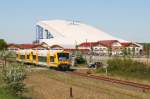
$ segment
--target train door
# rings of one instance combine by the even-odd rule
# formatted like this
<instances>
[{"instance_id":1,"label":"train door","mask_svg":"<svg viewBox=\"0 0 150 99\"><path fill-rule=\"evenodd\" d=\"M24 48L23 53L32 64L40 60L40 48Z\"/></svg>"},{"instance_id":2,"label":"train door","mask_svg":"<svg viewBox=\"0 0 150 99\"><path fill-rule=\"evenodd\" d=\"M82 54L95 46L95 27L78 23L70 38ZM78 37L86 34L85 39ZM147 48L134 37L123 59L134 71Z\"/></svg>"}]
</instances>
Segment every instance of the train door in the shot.
<instances>
[{"instance_id":1,"label":"train door","mask_svg":"<svg viewBox=\"0 0 150 99\"><path fill-rule=\"evenodd\" d=\"M18 50L17 57L19 61L20 59L20 52Z\"/></svg>"},{"instance_id":2,"label":"train door","mask_svg":"<svg viewBox=\"0 0 150 99\"><path fill-rule=\"evenodd\" d=\"M33 52L31 50L30 55L30 61L32 64L33 60Z\"/></svg>"},{"instance_id":3,"label":"train door","mask_svg":"<svg viewBox=\"0 0 150 99\"><path fill-rule=\"evenodd\" d=\"M54 53L54 63L58 65L59 64L58 59L58 57L57 53L58 52Z\"/></svg>"},{"instance_id":4,"label":"train door","mask_svg":"<svg viewBox=\"0 0 150 99\"><path fill-rule=\"evenodd\" d=\"M47 54L47 64L49 67L50 63L50 51L48 51Z\"/></svg>"},{"instance_id":5,"label":"train door","mask_svg":"<svg viewBox=\"0 0 150 99\"><path fill-rule=\"evenodd\" d=\"M25 52L25 61L27 61L27 52Z\"/></svg>"}]
</instances>

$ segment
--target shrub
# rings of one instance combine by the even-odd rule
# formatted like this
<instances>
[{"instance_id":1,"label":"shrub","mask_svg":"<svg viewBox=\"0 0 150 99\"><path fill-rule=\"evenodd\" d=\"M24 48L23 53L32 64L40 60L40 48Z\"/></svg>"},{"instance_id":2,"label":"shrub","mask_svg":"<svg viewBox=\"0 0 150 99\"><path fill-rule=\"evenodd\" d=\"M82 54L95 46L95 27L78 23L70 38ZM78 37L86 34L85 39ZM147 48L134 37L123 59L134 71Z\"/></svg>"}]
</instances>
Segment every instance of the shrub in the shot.
<instances>
[{"instance_id":1,"label":"shrub","mask_svg":"<svg viewBox=\"0 0 150 99\"><path fill-rule=\"evenodd\" d=\"M107 69L109 74L114 75L124 76L128 77L132 77L132 78L134 77L142 79L146 79L150 80L149 78L150 74L150 67L145 65L146 64L140 63L142 62L133 61L132 59L128 58L115 58L108 60L108 67ZM98 70L98 72L105 72L103 71L105 70L102 69Z\"/></svg>"},{"instance_id":2,"label":"shrub","mask_svg":"<svg viewBox=\"0 0 150 99\"><path fill-rule=\"evenodd\" d=\"M0 88L0 99L20 99L20 97L19 96L15 96L10 93L12 92L8 92L10 91L5 89L6 88Z\"/></svg>"},{"instance_id":3,"label":"shrub","mask_svg":"<svg viewBox=\"0 0 150 99\"><path fill-rule=\"evenodd\" d=\"M26 67L22 64L11 64L6 66L5 66L2 71L2 76L3 74L2 78L5 84L6 84L6 88L8 88L13 94L17 95L21 95L25 90L25 84L23 82L26 77L26 69L25 69Z\"/></svg>"},{"instance_id":4,"label":"shrub","mask_svg":"<svg viewBox=\"0 0 150 99\"><path fill-rule=\"evenodd\" d=\"M76 64L85 64L86 63L86 59L84 58L83 57L82 53L81 52L77 52L76 54L75 61Z\"/></svg>"},{"instance_id":5,"label":"shrub","mask_svg":"<svg viewBox=\"0 0 150 99\"><path fill-rule=\"evenodd\" d=\"M76 57L75 61L77 65L78 64L82 64L86 63L86 60L82 57Z\"/></svg>"}]
</instances>

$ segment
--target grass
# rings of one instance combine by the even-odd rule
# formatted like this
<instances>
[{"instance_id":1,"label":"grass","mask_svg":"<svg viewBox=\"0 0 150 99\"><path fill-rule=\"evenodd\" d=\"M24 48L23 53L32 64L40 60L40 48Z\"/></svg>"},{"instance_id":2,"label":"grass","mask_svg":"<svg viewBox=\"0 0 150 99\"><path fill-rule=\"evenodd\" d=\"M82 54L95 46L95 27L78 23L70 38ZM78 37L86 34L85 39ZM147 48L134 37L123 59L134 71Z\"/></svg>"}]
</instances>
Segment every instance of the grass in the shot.
<instances>
[{"instance_id":1,"label":"grass","mask_svg":"<svg viewBox=\"0 0 150 99\"><path fill-rule=\"evenodd\" d=\"M100 81L83 78L82 78L78 76L72 76L64 74L55 74L49 73L49 77L54 79L58 79L67 84L68 85L75 86L79 86L77 87L83 88L87 90L92 90L92 91L97 93L97 92L107 96L108 94L108 96L112 96L112 99L115 97L115 99L117 99L119 97L125 97L122 99L139 99L143 98L147 99L148 96L146 94L139 92L138 91L138 95L136 91L134 91L128 90L117 87L114 85L110 85L106 83L106 84Z\"/></svg>"},{"instance_id":2,"label":"grass","mask_svg":"<svg viewBox=\"0 0 150 99\"><path fill-rule=\"evenodd\" d=\"M146 65L145 64L140 62L134 61L132 59L128 58L114 58L109 60L108 61L108 65L109 65L107 69L108 71L108 75L113 76L117 76L126 78L133 79L133 78L136 79L150 81L150 66ZM101 68L96 71L99 73L105 73L105 69Z\"/></svg>"},{"instance_id":3,"label":"grass","mask_svg":"<svg viewBox=\"0 0 150 99\"><path fill-rule=\"evenodd\" d=\"M0 88L0 99L20 99L20 97L19 96L15 96L10 93L9 91L4 88Z\"/></svg>"},{"instance_id":4,"label":"grass","mask_svg":"<svg viewBox=\"0 0 150 99\"><path fill-rule=\"evenodd\" d=\"M1 86L4 84L2 80L1 73L0 71L0 99L19 99L21 98L12 94L10 93L12 92L10 92L6 89L3 87Z\"/></svg>"}]
</instances>

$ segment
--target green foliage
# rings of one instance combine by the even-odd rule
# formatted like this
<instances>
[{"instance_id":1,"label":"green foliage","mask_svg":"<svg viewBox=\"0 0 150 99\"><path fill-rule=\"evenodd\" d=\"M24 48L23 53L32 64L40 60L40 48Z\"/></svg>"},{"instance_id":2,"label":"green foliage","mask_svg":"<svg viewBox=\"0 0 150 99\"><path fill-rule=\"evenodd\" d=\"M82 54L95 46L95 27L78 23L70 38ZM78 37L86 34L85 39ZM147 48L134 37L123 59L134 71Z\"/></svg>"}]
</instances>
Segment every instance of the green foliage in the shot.
<instances>
[{"instance_id":1,"label":"green foliage","mask_svg":"<svg viewBox=\"0 0 150 99\"><path fill-rule=\"evenodd\" d=\"M6 50L2 50L4 51L0 51L0 59L9 58L14 58L15 60L16 56L16 53L15 52L11 52Z\"/></svg>"},{"instance_id":2,"label":"green foliage","mask_svg":"<svg viewBox=\"0 0 150 99\"><path fill-rule=\"evenodd\" d=\"M108 73L112 75L117 75L127 77L134 78L145 79L150 80L150 67L140 62L134 61L132 59L128 58L122 58L124 59L118 58L115 58L108 60L108 66L107 70L108 68ZM100 69L99 72L105 72L104 69Z\"/></svg>"},{"instance_id":3,"label":"green foliage","mask_svg":"<svg viewBox=\"0 0 150 99\"><path fill-rule=\"evenodd\" d=\"M0 99L19 99L22 97L16 95L21 95L25 88L25 83L24 85L23 81L26 77L25 67L22 63L21 65L19 64L14 63L14 64L7 63L6 65L0 68ZM10 57L14 57L15 54L11 52L9 52L5 50L1 51L0 52L0 58L4 60L8 60L9 59L10 61Z\"/></svg>"},{"instance_id":4,"label":"green foliage","mask_svg":"<svg viewBox=\"0 0 150 99\"><path fill-rule=\"evenodd\" d=\"M20 97L18 96L14 96L13 93L12 95L10 91L4 88L0 88L0 99L20 99Z\"/></svg>"},{"instance_id":5,"label":"green foliage","mask_svg":"<svg viewBox=\"0 0 150 99\"><path fill-rule=\"evenodd\" d=\"M26 69L25 69L26 67L22 64L10 64L6 66L5 66L2 71L2 78L5 84L6 84L6 88L8 88L13 94L17 95L21 95L25 90L25 84L23 82L26 77Z\"/></svg>"},{"instance_id":6,"label":"green foliage","mask_svg":"<svg viewBox=\"0 0 150 99\"><path fill-rule=\"evenodd\" d=\"M76 54L75 63L78 64L85 64L86 63L86 59L84 58L83 57L82 53L81 52L77 52Z\"/></svg>"},{"instance_id":7,"label":"green foliage","mask_svg":"<svg viewBox=\"0 0 150 99\"><path fill-rule=\"evenodd\" d=\"M149 56L150 52L150 43L140 43L143 45L144 53L144 54Z\"/></svg>"},{"instance_id":8,"label":"green foliage","mask_svg":"<svg viewBox=\"0 0 150 99\"><path fill-rule=\"evenodd\" d=\"M7 48L7 43L4 41L6 40L0 39L0 50L3 50Z\"/></svg>"}]
</instances>

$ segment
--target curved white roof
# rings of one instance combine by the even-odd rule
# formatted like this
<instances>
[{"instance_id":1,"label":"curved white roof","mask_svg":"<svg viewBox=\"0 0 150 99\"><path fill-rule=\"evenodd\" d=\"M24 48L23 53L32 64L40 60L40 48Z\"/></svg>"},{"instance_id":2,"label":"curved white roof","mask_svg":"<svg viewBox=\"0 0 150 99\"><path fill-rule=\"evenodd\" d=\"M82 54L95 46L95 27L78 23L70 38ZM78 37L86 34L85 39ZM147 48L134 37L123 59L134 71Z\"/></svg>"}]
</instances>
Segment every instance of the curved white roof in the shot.
<instances>
[{"instance_id":1,"label":"curved white roof","mask_svg":"<svg viewBox=\"0 0 150 99\"><path fill-rule=\"evenodd\" d=\"M44 28L45 29L47 29L54 37L55 38L47 39L40 39L40 42L44 42L51 46L52 45L56 44L66 48L74 48L76 44L79 44L87 41L88 42L94 42L102 40L117 40L121 42L128 42L126 41L125 40L114 37L102 31L101 30L86 24L78 22L73 21L59 20L52 20L48 21L41 21L36 24Z\"/></svg>"}]
</instances>

